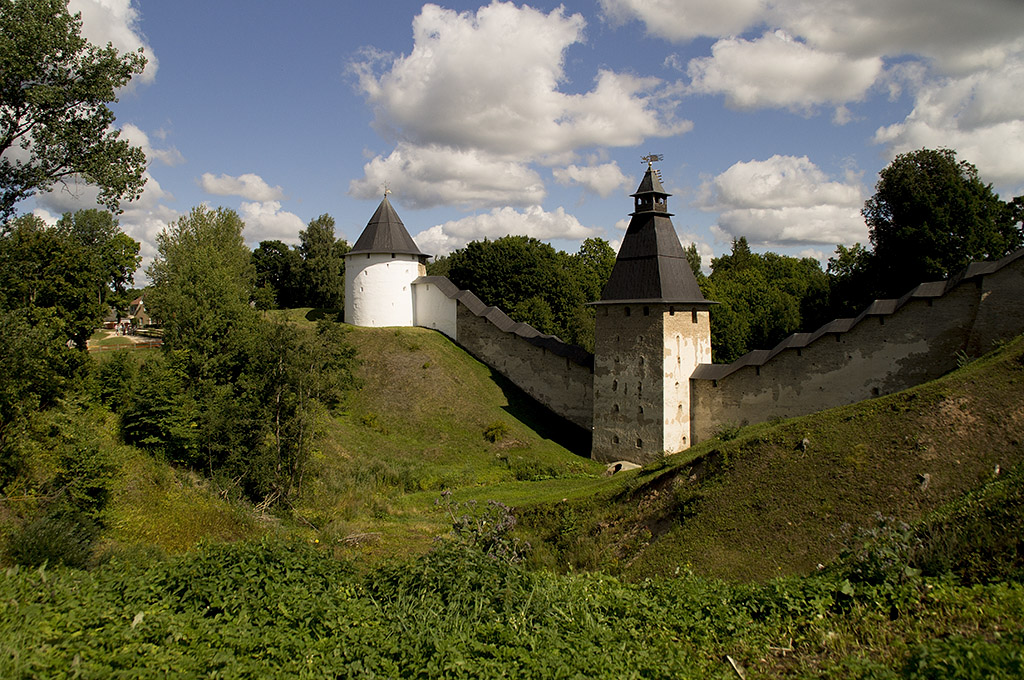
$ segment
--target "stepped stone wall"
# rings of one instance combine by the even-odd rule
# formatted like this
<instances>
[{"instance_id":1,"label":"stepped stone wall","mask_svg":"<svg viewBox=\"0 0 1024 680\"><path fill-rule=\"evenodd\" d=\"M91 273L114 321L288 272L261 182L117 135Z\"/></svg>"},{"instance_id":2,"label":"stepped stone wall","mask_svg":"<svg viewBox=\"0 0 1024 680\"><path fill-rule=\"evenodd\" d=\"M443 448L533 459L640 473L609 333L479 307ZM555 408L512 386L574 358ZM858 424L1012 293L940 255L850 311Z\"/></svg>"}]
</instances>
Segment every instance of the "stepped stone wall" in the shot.
<instances>
[{"instance_id":1,"label":"stepped stone wall","mask_svg":"<svg viewBox=\"0 0 1024 680\"><path fill-rule=\"evenodd\" d=\"M690 377L690 445L713 437L720 428L807 414L908 388L941 376L955 367L962 352L974 357L991 350L995 343L1024 332L1024 248L997 262L975 263L951 280L921 284L899 300L877 300L856 318L834 320L814 332L794 334L772 349L751 352L731 364L699 364ZM555 413L588 431L594 431L594 355L510 318L499 309L485 305L470 291L460 290L445 277L421 276L413 281L417 325L440 330ZM630 328L622 326L620 334L630 335Z\"/></svg>"},{"instance_id":2,"label":"stepped stone wall","mask_svg":"<svg viewBox=\"0 0 1024 680\"><path fill-rule=\"evenodd\" d=\"M439 330L449 336L477 358L504 376L539 402L567 420L590 432L592 422L593 386L593 355L577 347L564 343L554 336L543 334L527 324L514 321L498 308L486 305L470 291L460 290L445 277L423 276L413 282L418 314L415 325Z\"/></svg>"},{"instance_id":3,"label":"stepped stone wall","mask_svg":"<svg viewBox=\"0 0 1024 680\"><path fill-rule=\"evenodd\" d=\"M693 443L711 438L720 427L761 422L777 417L798 416L900 390L931 380L956 367L960 351L976 356L991 350L994 343L1024 332L1024 248L997 262L971 264L965 271L947 281L922 284L899 300L878 300L856 318L835 320L813 333L794 334L773 349L752 352L728 365L702 364L691 376L691 415Z\"/></svg>"}]
</instances>

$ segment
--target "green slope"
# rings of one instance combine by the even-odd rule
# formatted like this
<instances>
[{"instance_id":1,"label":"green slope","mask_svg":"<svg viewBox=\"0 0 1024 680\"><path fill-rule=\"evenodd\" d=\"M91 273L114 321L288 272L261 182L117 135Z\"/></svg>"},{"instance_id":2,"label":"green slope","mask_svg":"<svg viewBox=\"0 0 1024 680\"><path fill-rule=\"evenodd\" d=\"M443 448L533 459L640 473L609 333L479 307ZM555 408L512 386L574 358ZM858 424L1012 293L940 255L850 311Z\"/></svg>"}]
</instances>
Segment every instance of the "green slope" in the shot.
<instances>
[{"instance_id":1,"label":"green slope","mask_svg":"<svg viewBox=\"0 0 1024 680\"><path fill-rule=\"evenodd\" d=\"M880 517L913 523L1022 463L1024 451L1024 339L1019 338L1003 348L939 380L900 393L783 422L753 426L703 444L644 469L616 476L620 483L584 501L522 508L534 544L543 546L535 561L558 568L599 568L629 576L670 575L685 570L730 579L764 579L779 575L809 573L833 560L859 530L874 528Z\"/></svg>"},{"instance_id":2,"label":"green slope","mask_svg":"<svg viewBox=\"0 0 1024 680\"><path fill-rule=\"evenodd\" d=\"M571 495L577 488L599 483L605 467L576 452L589 452L580 432L538 405L505 380L437 332L413 328L370 329L347 326L346 340L357 349L359 386L334 413L321 417L321 448L314 453L297 495L283 508L255 508L241 500L225 500L229 494L201 476L172 466L132 447L122 447L124 461L105 513L104 551L136 546L177 554L204 542L232 541L268 534L289 535L335 548L339 556L377 559L426 552L436 536L450 529L450 517L434 503L445 489L453 492L456 500L500 498L513 504ZM269 313L284 323L310 324L318 317L315 311L303 309ZM484 436L490 427L493 441Z\"/></svg>"},{"instance_id":3,"label":"green slope","mask_svg":"<svg viewBox=\"0 0 1024 680\"><path fill-rule=\"evenodd\" d=\"M861 529L874 527L879 516L914 522L952 502L1021 462L1024 434L1024 338L940 380L897 394L797 419L745 428L635 472L603 477L604 466L590 461L578 432L542 408L441 334L423 329L348 329L347 339L359 350L361 383L338 412L323 420L324 437L292 506L272 513L218 500L216 490L179 471L167 471L156 461L135 460L111 502L111 540L122 543L152 543L176 553L202 539L229 540L271 532L292 534L332 547L337 555L374 560L427 551L435 536L450 529L450 516L434 502L448 489L455 501L497 500L516 508L522 535L534 545L534 564L557 569L600 569L632 578L687 571L743 581L810 572L831 562ZM291 310L278 316L291 323L310 323L308 310ZM504 436L489 442L484 432L500 423ZM190 509L202 508L202 523Z\"/></svg>"},{"instance_id":4,"label":"green slope","mask_svg":"<svg viewBox=\"0 0 1024 680\"><path fill-rule=\"evenodd\" d=\"M338 414L325 423L325 439L311 475L294 507L296 514L320 530L319 539L340 546L343 553L360 552L378 556L426 549L434 536L447 530L448 517L433 504L443 490L454 490L458 499L503 497L512 503L527 502L593 483L605 467L586 458L587 446L578 430L536 404L515 387L437 332L415 328L350 328L346 337L358 350L361 387L352 394ZM484 436L488 428L497 428L501 434L494 442Z\"/></svg>"}]
</instances>

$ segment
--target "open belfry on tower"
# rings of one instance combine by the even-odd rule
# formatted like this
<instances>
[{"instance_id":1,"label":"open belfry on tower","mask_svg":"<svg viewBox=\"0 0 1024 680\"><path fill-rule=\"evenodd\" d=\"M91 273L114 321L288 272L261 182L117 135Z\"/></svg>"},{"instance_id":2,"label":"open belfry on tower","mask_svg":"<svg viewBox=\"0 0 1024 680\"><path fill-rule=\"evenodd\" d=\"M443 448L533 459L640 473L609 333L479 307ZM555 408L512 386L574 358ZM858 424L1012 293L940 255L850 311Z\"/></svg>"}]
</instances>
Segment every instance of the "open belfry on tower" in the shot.
<instances>
[{"instance_id":1,"label":"open belfry on tower","mask_svg":"<svg viewBox=\"0 0 1024 680\"><path fill-rule=\"evenodd\" d=\"M604 461L630 460L642 464L690 446L690 376L699 363L711 363L710 303L703 297L672 223L667 204L668 195L651 163L658 158L647 156L648 168L634 197L634 210L609 280L596 306L592 458Z\"/></svg>"}]
</instances>

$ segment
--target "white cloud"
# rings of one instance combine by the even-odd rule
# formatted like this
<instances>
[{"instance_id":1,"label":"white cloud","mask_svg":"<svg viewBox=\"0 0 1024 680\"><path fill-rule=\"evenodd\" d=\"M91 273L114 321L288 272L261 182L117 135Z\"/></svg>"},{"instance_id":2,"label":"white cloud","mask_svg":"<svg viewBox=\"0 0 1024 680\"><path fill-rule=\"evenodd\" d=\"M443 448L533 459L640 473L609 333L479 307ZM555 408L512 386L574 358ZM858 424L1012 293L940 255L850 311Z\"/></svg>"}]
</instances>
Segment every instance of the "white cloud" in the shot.
<instances>
[{"instance_id":1,"label":"white cloud","mask_svg":"<svg viewBox=\"0 0 1024 680\"><path fill-rule=\"evenodd\" d=\"M560 90L566 79L564 65L568 48L583 41L584 20L580 14L567 15L563 7L547 13L506 2L493 2L475 11L459 13L427 3L413 22L414 44L410 54L387 61L378 53L370 53L353 66L362 93L373 108L377 130L397 140L397 150L387 158L379 156L366 166L366 177L353 183L355 195L365 196L371 187L376 195L381 177L371 174L385 165L412 170L421 189L414 194L418 205L462 203L471 207L536 203L543 195L543 184L528 163L569 163L580 149L608 146L635 146L652 136L669 136L690 130L692 123L675 119L676 92L657 78L643 78L601 69L590 90L579 94ZM495 175L456 173L459 193L452 193L453 179L440 163L417 164L417 159L433 160L444 156L465 167L472 165L496 171ZM519 188L505 181L512 176L528 182ZM389 180L397 186L400 177L391 174ZM386 71L375 73L384 64Z\"/></svg>"},{"instance_id":2,"label":"white cloud","mask_svg":"<svg viewBox=\"0 0 1024 680\"><path fill-rule=\"evenodd\" d=\"M1024 33L1024 15L1018 0L856 0L787 0L783 2L768 2L764 0L689 0L684 3L674 0L600 0L606 18L614 24L639 19L649 33L672 41L686 41L698 36L732 38L764 24L769 30L782 29L820 51L846 55L851 59L920 55L933 61L948 73L970 71L998 66Z\"/></svg>"},{"instance_id":3,"label":"white cloud","mask_svg":"<svg viewBox=\"0 0 1024 680\"><path fill-rule=\"evenodd\" d=\"M820 249L814 248L806 248L797 252L796 256L800 258L809 258L814 259L823 264L823 266L827 266L827 261L833 254Z\"/></svg>"},{"instance_id":4,"label":"white cloud","mask_svg":"<svg viewBox=\"0 0 1024 680\"><path fill-rule=\"evenodd\" d=\"M697 246L697 251L701 258L701 269L706 273L710 273L711 258L715 257L715 252L712 246L702 239L699 235L688 232L676 232L681 243L684 247L688 247L691 243Z\"/></svg>"},{"instance_id":5,"label":"white cloud","mask_svg":"<svg viewBox=\"0 0 1024 680\"><path fill-rule=\"evenodd\" d=\"M54 215L44 208L38 207L32 211L32 214L41 219L49 226L54 226L60 217Z\"/></svg>"},{"instance_id":6,"label":"white cloud","mask_svg":"<svg viewBox=\"0 0 1024 680\"><path fill-rule=\"evenodd\" d=\"M702 187L702 209L720 211L716 234L720 237L745 237L753 244L776 245L825 244L865 242L867 233L860 211L864 198L864 191L856 177L848 176L842 182L832 180L807 158L776 155L767 160L736 163Z\"/></svg>"},{"instance_id":7,"label":"white cloud","mask_svg":"<svg viewBox=\"0 0 1024 680\"><path fill-rule=\"evenodd\" d=\"M600 235L598 230L584 226L574 216L567 214L561 206L553 212L544 211L540 206L531 206L521 212L508 207L495 209L488 213L476 215L434 226L412 237L424 252L436 255L448 254L472 241L486 238L494 239L509 235L528 235L542 240L559 239L584 239Z\"/></svg>"},{"instance_id":8,"label":"white cloud","mask_svg":"<svg viewBox=\"0 0 1024 680\"><path fill-rule=\"evenodd\" d=\"M563 169L553 169L553 175L558 183L565 185L578 184L582 186L588 191L602 197L606 197L623 188L629 186L630 180L621 170L617 162L582 167L573 164Z\"/></svg>"},{"instance_id":9,"label":"white cloud","mask_svg":"<svg viewBox=\"0 0 1024 680\"><path fill-rule=\"evenodd\" d=\"M692 80L691 89L697 93L725 94L727 105L738 109L783 108L808 111L821 104L840 104L861 99L883 71L883 61L877 57L850 59L840 54L817 50L779 30L765 33L761 38L751 41L735 37L715 42L710 57L695 59L689 63L687 71Z\"/></svg>"},{"instance_id":10,"label":"white cloud","mask_svg":"<svg viewBox=\"0 0 1024 680\"><path fill-rule=\"evenodd\" d=\"M624 23L636 18L644 23L649 34L674 41L685 41L701 36L713 37L741 33L750 26L759 22L765 10L765 3L761 0L690 0L683 2L676 0L599 0L605 17L613 23Z\"/></svg>"},{"instance_id":11,"label":"white cloud","mask_svg":"<svg viewBox=\"0 0 1024 680\"><path fill-rule=\"evenodd\" d=\"M143 286L149 282L144 272L157 252L157 236L171 222L179 217L179 212L165 204L175 198L163 189L156 179L147 172L143 174L147 181L141 196L137 201L121 203L122 214L115 215L123 232L140 243L140 253L143 258L141 266L135 275L135 286ZM32 211L46 219L46 215L61 215L83 209L101 207L96 202L99 191L97 187L72 180L65 186L55 187L52 191L40 193L35 196L36 209Z\"/></svg>"},{"instance_id":12,"label":"white cloud","mask_svg":"<svg viewBox=\"0 0 1024 680\"><path fill-rule=\"evenodd\" d=\"M1016 0L898 0L859 0L855 2L840 0L792 0L773 5L770 22L804 38L810 44L821 49L848 54L852 57L918 55L932 60L940 69L951 73L997 66L1024 32L1024 13Z\"/></svg>"},{"instance_id":13,"label":"white cloud","mask_svg":"<svg viewBox=\"0 0 1024 680\"><path fill-rule=\"evenodd\" d=\"M209 173L204 173L200 179L200 185L205 192L216 195L233 195L259 202L279 200L284 197L283 189L279 186L270 187L259 175L248 173L236 177L224 174L216 175Z\"/></svg>"},{"instance_id":14,"label":"white cloud","mask_svg":"<svg viewBox=\"0 0 1024 680\"><path fill-rule=\"evenodd\" d=\"M382 196L385 182L403 202L413 208L427 208L439 205L461 204L477 208L508 204L522 206L539 204L547 193L538 173L523 163L500 159L475 149L458 150L442 146L421 147L402 143L387 157L377 156L364 165L364 176L350 183L349 193L358 198L368 199Z\"/></svg>"},{"instance_id":15,"label":"white cloud","mask_svg":"<svg viewBox=\"0 0 1024 680\"><path fill-rule=\"evenodd\" d=\"M684 41L700 35L718 38L710 55L690 60L686 70L692 79L691 92L723 94L730 106L741 109L782 108L808 114L826 106L833 108L832 120L837 126L849 123L856 116L845 104L862 100L872 87L888 87L891 99L909 91L916 98L914 111L901 122L879 129L874 141L888 146L889 156L923 146L955 147L961 157L973 161L988 180L1016 191L1024 180L1024 114L1020 71L1024 45L1024 14L1020 0L789 0L782 2L743 0L710 3L667 0L600 0L610 21L640 20L650 33L671 40ZM679 56L668 58L667 65L681 68ZM758 39L748 34L755 30L763 35Z\"/></svg>"},{"instance_id":16,"label":"white cloud","mask_svg":"<svg viewBox=\"0 0 1024 680\"><path fill-rule=\"evenodd\" d=\"M80 12L82 19L82 35L92 43L101 46L111 43L120 53L133 52L142 48L148 61L144 71L137 78L144 83L153 83L158 69L158 60L139 28L139 12L133 5L132 0L69 0L68 10L73 13Z\"/></svg>"},{"instance_id":17,"label":"white cloud","mask_svg":"<svg viewBox=\"0 0 1024 680\"><path fill-rule=\"evenodd\" d=\"M241 203L240 216L245 224L245 240L253 245L265 240L279 240L293 244L299 242L299 232L307 227L305 223L296 215L290 212L281 210L281 204L275 200Z\"/></svg>"},{"instance_id":18,"label":"white cloud","mask_svg":"<svg viewBox=\"0 0 1024 680\"><path fill-rule=\"evenodd\" d=\"M914 109L903 122L880 128L876 133L874 142L886 145L890 156L924 147L943 147L956 149L959 158L976 165L983 180L1016 193L1024 182L1024 50L999 68L956 78L948 78L922 85L917 92Z\"/></svg>"},{"instance_id":19,"label":"white cloud","mask_svg":"<svg viewBox=\"0 0 1024 680\"><path fill-rule=\"evenodd\" d=\"M175 148L157 149L152 146L148 135L134 124L128 123L121 127L121 137L135 146L141 147L148 160L158 160L169 166L179 165L185 161L183 155Z\"/></svg>"}]
</instances>

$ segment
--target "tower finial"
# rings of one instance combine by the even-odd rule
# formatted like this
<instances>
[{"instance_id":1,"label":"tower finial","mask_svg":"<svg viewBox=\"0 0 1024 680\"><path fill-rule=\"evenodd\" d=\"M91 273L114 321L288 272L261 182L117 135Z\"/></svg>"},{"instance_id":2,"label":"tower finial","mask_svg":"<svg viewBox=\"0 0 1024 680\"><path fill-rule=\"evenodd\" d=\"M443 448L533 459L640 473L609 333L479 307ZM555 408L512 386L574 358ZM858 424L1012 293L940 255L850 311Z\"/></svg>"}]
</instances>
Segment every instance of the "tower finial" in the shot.
<instances>
[{"instance_id":1,"label":"tower finial","mask_svg":"<svg viewBox=\"0 0 1024 680\"><path fill-rule=\"evenodd\" d=\"M388 180L383 183L384 195L385 199L388 195L392 193Z\"/></svg>"},{"instance_id":2,"label":"tower finial","mask_svg":"<svg viewBox=\"0 0 1024 680\"><path fill-rule=\"evenodd\" d=\"M647 162L648 168L652 168L652 163L655 162L662 161L665 157L661 154L652 153L642 157L641 160Z\"/></svg>"}]
</instances>

